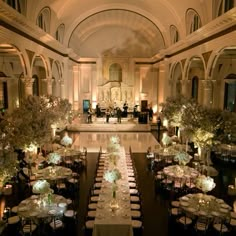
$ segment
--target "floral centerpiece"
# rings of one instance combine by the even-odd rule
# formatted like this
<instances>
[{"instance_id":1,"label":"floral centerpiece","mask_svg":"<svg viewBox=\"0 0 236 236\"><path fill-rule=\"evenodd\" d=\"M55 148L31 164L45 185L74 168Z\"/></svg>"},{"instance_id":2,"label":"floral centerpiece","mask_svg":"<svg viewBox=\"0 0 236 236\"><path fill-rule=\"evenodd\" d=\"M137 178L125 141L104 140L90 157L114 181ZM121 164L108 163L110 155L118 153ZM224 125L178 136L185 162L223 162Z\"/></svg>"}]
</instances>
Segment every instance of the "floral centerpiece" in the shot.
<instances>
[{"instance_id":1,"label":"floral centerpiece","mask_svg":"<svg viewBox=\"0 0 236 236\"><path fill-rule=\"evenodd\" d=\"M120 155L120 153L118 152L111 152L113 153L109 153L108 158L109 156L109 163L115 166L116 166L117 160L119 159Z\"/></svg>"},{"instance_id":2,"label":"floral centerpiece","mask_svg":"<svg viewBox=\"0 0 236 236\"><path fill-rule=\"evenodd\" d=\"M61 156L57 153L53 152L49 154L48 157L48 163L51 164L56 165L60 163L61 161Z\"/></svg>"},{"instance_id":3,"label":"floral centerpiece","mask_svg":"<svg viewBox=\"0 0 236 236\"><path fill-rule=\"evenodd\" d=\"M164 146L168 146L169 145L172 143L172 138L171 140L170 136L168 136L165 132L163 135L162 142Z\"/></svg>"},{"instance_id":4,"label":"floral centerpiece","mask_svg":"<svg viewBox=\"0 0 236 236\"><path fill-rule=\"evenodd\" d=\"M118 136L112 136L110 139L110 141L107 147L108 152L119 152L120 148L120 140Z\"/></svg>"},{"instance_id":5,"label":"floral centerpiece","mask_svg":"<svg viewBox=\"0 0 236 236\"><path fill-rule=\"evenodd\" d=\"M107 170L104 175L104 179L109 182L111 183L115 183L117 180L121 179L121 175L120 171L116 168L115 168L111 170Z\"/></svg>"},{"instance_id":6,"label":"floral centerpiece","mask_svg":"<svg viewBox=\"0 0 236 236\"><path fill-rule=\"evenodd\" d=\"M119 144L120 142L120 138L117 136L113 136L110 138L110 142L116 144L114 143Z\"/></svg>"},{"instance_id":7,"label":"floral centerpiece","mask_svg":"<svg viewBox=\"0 0 236 236\"><path fill-rule=\"evenodd\" d=\"M196 187L203 191L205 193L211 191L214 187L215 189L216 184L214 183L214 179L208 176L202 175L200 175L196 180Z\"/></svg>"},{"instance_id":8,"label":"floral centerpiece","mask_svg":"<svg viewBox=\"0 0 236 236\"><path fill-rule=\"evenodd\" d=\"M112 183L112 200L110 204L111 209L113 210L118 208L119 206L118 207L118 202L116 200L116 194L117 188L116 181L120 179L121 179L121 175L120 171L116 168L115 168L111 170L107 170L104 175L104 179L109 182Z\"/></svg>"},{"instance_id":9,"label":"floral centerpiece","mask_svg":"<svg viewBox=\"0 0 236 236\"><path fill-rule=\"evenodd\" d=\"M66 133L64 137L62 138L60 143L64 146L67 147L71 145L72 145L72 138L69 137L67 133Z\"/></svg>"},{"instance_id":10,"label":"floral centerpiece","mask_svg":"<svg viewBox=\"0 0 236 236\"><path fill-rule=\"evenodd\" d=\"M39 180L35 182L32 189L32 192L38 194L47 194L52 192L52 188L51 190L50 185L46 180Z\"/></svg>"},{"instance_id":11,"label":"floral centerpiece","mask_svg":"<svg viewBox=\"0 0 236 236\"><path fill-rule=\"evenodd\" d=\"M175 155L174 160L176 161L180 164L178 165L185 165L189 163L192 157L187 153L185 152L179 152Z\"/></svg>"}]
</instances>

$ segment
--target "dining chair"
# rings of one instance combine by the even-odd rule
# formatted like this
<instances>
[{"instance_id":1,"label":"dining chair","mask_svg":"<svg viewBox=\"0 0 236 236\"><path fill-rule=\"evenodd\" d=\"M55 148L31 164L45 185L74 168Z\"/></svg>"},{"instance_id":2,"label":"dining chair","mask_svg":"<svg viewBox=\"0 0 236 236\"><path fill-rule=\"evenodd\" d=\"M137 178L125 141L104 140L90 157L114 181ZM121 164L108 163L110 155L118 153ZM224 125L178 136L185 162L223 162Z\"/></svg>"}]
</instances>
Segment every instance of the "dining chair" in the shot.
<instances>
[{"instance_id":1,"label":"dining chair","mask_svg":"<svg viewBox=\"0 0 236 236\"><path fill-rule=\"evenodd\" d=\"M86 220L85 223L84 230L85 236L92 236L93 229L94 227L94 222L96 221L92 220Z\"/></svg>"},{"instance_id":2,"label":"dining chair","mask_svg":"<svg viewBox=\"0 0 236 236\"><path fill-rule=\"evenodd\" d=\"M33 222L32 218L25 218L21 220L22 228L22 232L24 236L26 235L30 235L30 236L34 234L35 231L36 233L37 225Z\"/></svg>"},{"instance_id":3,"label":"dining chair","mask_svg":"<svg viewBox=\"0 0 236 236\"><path fill-rule=\"evenodd\" d=\"M194 227L196 231L201 233L202 234L207 234L210 222L210 218L208 216L204 215L199 215L197 218L196 222L194 226Z\"/></svg>"},{"instance_id":4,"label":"dining chair","mask_svg":"<svg viewBox=\"0 0 236 236\"><path fill-rule=\"evenodd\" d=\"M225 224L227 223L225 218L221 217L215 217L213 221L213 222L212 226L215 231L220 235L222 235L229 232L229 227Z\"/></svg>"},{"instance_id":5,"label":"dining chair","mask_svg":"<svg viewBox=\"0 0 236 236\"><path fill-rule=\"evenodd\" d=\"M132 220L132 224L133 234L135 236L142 236L143 230L143 224L141 220Z\"/></svg>"}]
</instances>

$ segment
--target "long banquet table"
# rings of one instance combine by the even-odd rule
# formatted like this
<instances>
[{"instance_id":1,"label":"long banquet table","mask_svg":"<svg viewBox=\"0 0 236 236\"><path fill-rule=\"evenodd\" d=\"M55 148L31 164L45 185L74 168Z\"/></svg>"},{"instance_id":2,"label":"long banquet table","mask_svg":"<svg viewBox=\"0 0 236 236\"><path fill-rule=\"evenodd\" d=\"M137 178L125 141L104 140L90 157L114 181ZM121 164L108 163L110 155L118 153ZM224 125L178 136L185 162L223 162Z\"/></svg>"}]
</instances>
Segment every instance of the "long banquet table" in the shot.
<instances>
[{"instance_id":1,"label":"long banquet table","mask_svg":"<svg viewBox=\"0 0 236 236\"><path fill-rule=\"evenodd\" d=\"M96 213L95 222L93 232L93 236L121 236L119 235L126 236L132 236L133 234L131 216L131 208L129 187L128 176L128 169L126 164L125 149L121 146L120 153L120 158L118 159L116 168L120 170L122 177L121 179L117 181L117 187L118 187L116 195L116 199L118 203L119 207L118 209L112 210L110 206L110 203L112 199L112 184L104 180L102 181ZM106 171L108 165L106 159L104 167L104 171Z\"/></svg>"}]
</instances>

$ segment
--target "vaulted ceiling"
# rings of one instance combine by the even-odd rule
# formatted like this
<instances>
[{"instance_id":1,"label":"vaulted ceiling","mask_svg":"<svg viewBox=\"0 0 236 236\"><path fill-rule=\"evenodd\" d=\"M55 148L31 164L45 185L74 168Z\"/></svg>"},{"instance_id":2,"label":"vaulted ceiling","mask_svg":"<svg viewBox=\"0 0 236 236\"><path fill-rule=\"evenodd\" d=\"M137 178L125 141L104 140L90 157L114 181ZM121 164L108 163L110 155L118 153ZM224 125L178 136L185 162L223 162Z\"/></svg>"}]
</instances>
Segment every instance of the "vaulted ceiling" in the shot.
<instances>
[{"instance_id":1,"label":"vaulted ceiling","mask_svg":"<svg viewBox=\"0 0 236 236\"><path fill-rule=\"evenodd\" d=\"M61 23L65 23L65 37L64 42L68 48L72 48L74 52L82 57L94 57L107 56L151 58L162 50L170 45L170 34L169 29L171 25L175 25L179 29L180 38L183 38L185 34L185 15L188 8L194 8L201 16L203 22L207 22L211 15L207 9L211 9L211 1L193 0L123 0L42 0L38 1L29 1L28 9L33 9L29 13L28 17L34 18L43 7L49 6L52 12L51 17L55 17L59 21L52 27L56 28Z\"/></svg>"}]
</instances>

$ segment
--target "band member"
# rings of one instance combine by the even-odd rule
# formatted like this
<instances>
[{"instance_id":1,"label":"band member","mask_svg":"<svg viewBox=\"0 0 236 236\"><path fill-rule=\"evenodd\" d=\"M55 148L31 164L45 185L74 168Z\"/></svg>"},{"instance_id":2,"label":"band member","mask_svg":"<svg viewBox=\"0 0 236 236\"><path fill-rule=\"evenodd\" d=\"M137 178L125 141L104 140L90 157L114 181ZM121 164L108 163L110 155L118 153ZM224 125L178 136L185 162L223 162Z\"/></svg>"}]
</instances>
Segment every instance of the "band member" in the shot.
<instances>
[{"instance_id":1,"label":"band member","mask_svg":"<svg viewBox=\"0 0 236 236\"><path fill-rule=\"evenodd\" d=\"M121 109L118 107L117 108L117 122L120 123L121 123L121 119L122 113Z\"/></svg>"},{"instance_id":2,"label":"band member","mask_svg":"<svg viewBox=\"0 0 236 236\"><path fill-rule=\"evenodd\" d=\"M106 113L106 123L109 123L109 120L111 113L109 108L107 108Z\"/></svg>"},{"instance_id":3,"label":"band member","mask_svg":"<svg viewBox=\"0 0 236 236\"><path fill-rule=\"evenodd\" d=\"M128 113L128 104L126 100L123 106L123 108L124 112L123 110L124 116L125 117L127 117Z\"/></svg>"},{"instance_id":4,"label":"band member","mask_svg":"<svg viewBox=\"0 0 236 236\"><path fill-rule=\"evenodd\" d=\"M88 123L92 123L92 110L91 105L88 109Z\"/></svg>"},{"instance_id":5,"label":"band member","mask_svg":"<svg viewBox=\"0 0 236 236\"><path fill-rule=\"evenodd\" d=\"M100 105L101 104L97 103L96 108L96 116L99 117L101 116L101 110Z\"/></svg>"}]
</instances>

